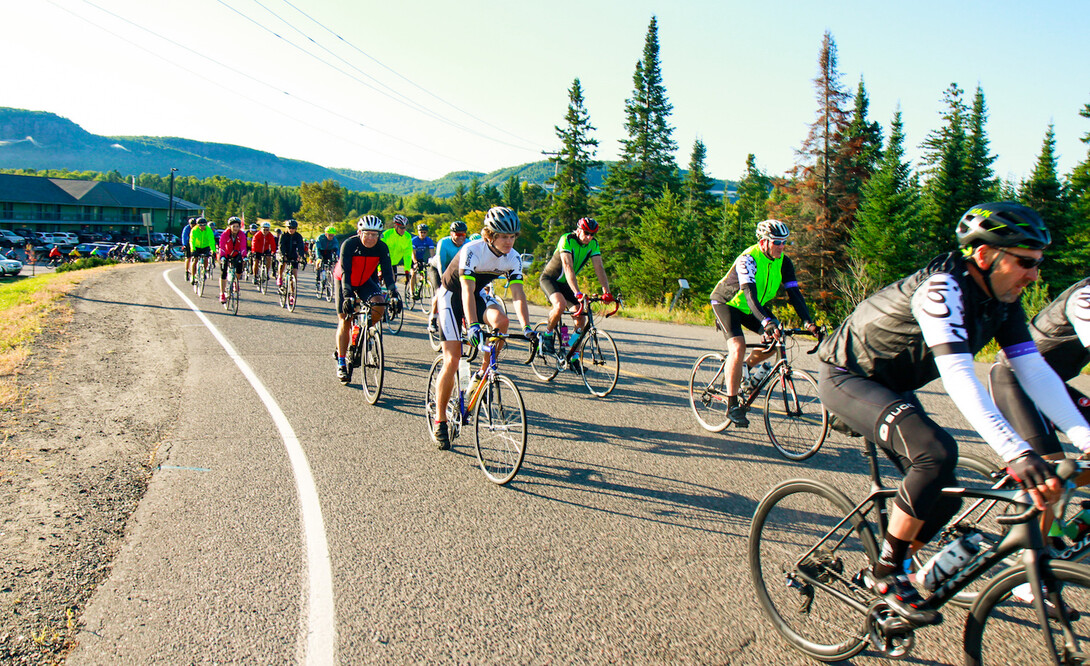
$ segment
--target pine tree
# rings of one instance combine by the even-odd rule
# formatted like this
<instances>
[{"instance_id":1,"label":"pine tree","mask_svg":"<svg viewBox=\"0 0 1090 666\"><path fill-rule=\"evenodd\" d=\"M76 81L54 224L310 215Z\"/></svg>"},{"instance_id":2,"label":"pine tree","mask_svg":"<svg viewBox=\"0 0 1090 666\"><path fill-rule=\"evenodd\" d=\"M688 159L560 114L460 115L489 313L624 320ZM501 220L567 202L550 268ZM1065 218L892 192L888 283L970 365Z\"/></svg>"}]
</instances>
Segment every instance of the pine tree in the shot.
<instances>
[{"instance_id":1,"label":"pine tree","mask_svg":"<svg viewBox=\"0 0 1090 666\"><path fill-rule=\"evenodd\" d=\"M756 224L769 217L767 210L769 194L772 186L771 179L756 166L755 154L748 154L746 161L746 170L737 187L737 199L734 205L733 226L730 234L729 245L725 248L727 266L742 251L754 243Z\"/></svg>"},{"instance_id":2,"label":"pine tree","mask_svg":"<svg viewBox=\"0 0 1090 666\"><path fill-rule=\"evenodd\" d=\"M505 182L503 190L503 205L507 207L511 208L517 212L521 212L523 208L523 198L521 186L518 176L512 174Z\"/></svg>"},{"instance_id":3,"label":"pine tree","mask_svg":"<svg viewBox=\"0 0 1090 666\"><path fill-rule=\"evenodd\" d=\"M715 222L715 215L718 211L719 203L711 191L715 184L715 180L708 176L705 170L706 146L700 139L696 139L693 146L687 176L681 187L681 202L684 211L681 223L692 227L699 248L715 247L719 231ZM706 252L689 253L692 259L690 281L695 292L708 292L717 278L706 270L708 263L708 257Z\"/></svg>"},{"instance_id":4,"label":"pine tree","mask_svg":"<svg viewBox=\"0 0 1090 666\"><path fill-rule=\"evenodd\" d=\"M672 110L662 81L656 18L652 17L647 32L642 59L637 63L633 77L633 94L625 103L627 139L621 139L622 151L619 161L611 167L603 185L599 213L604 222L602 236L606 251L605 256L613 274L619 273L618 268L636 256L635 239L639 218L666 189L677 190L676 164L673 156L677 149L668 120Z\"/></svg>"},{"instance_id":5,"label":"pine tree","mask_svg":"<svg viewBox=\"0 0 1090 666\"><path fill-rule=\"evenodd\" d=\"M947 109L943 113L945 127L930 133L923 144L924 154L923 163L927 168L924 188L925 222L918 237L918 248L921 254L929 256L953 249L955 244L953 230L957 220L976 201L968 201L964 193L967 147L965 114L966 110L962 97L963 92L956 83L952 83L943 94Z\"/></svg>"},{"instance_id":6,"label":"pine tree","mask_svg":"<svg viewBox=\"0 0 1090 666\"><path fill-rule=\"evenodd\" d=\"M677 194L667 188L641 218L638 235L641 240L637 256L631 263L631 268L627 280L627 292L646 302L662 303L666 295L678 289L678 279L682 278L692 281L698 277L693 261L693 250L697 242L696 230L691 226L677 223L684 215L684 205Z\"/></svg>"},{"instance_id":7,"label":"pine tree","mask_svg":"<svg viewBox=\"0 0 1090 666\"><path fill-rule=\"evenodd\" d=\"M1045 264L1042 269L1043 277L1056 293L1083 276L1079 273L1071 274L1070 268L1086 270L1084 267L1067 265L1069 250L1068 208L1064 196L1064 191L1058 175L1055 151L1055 140L1054 127L1050 122L1033 173L1020 189L1019 202L1039 212L1052 234L1052 244L1049 253L1058 259L1051 265Z\"/></svg>"},{"instance_id":8,"label":"pine tree","mask_svg":"<svg viewBox=\"0 0 1090 666\"><path fill-rule=\"evenodd\" d=\"M839 143L836 170L841 191L837 193L837 204L841 218L841 225L850 228L854 227L863 186L874 172L881 157L882 136L879 124L868 120L869 99L862 79L860 79L854 101L854 107L851 119Z\"/></svg>"},{"instance_id":9,"label":"pine tree","mask_svg":"<svg viewBox=\"0 0 1090 666\"><path fill-rule=\"evenodd\" d=\"M590 122L589 114L585 107L580 80L575 78L569 92L569 105L565 116L566 128L555 127L556 133L564 145L559 154L549 159L557 165L557 176L548 180L554 187L549 215L557 230L556 236L573 229L578 219L588 215L590 206L589 198L591 189L588 178L591 169L601 166L602 162L595 160L598 141L589 135L596 129Z\"/></svg>"},{"instance_id":10,"label":"pine tree","mask_svg":"<svg viewBox=\"0 0 1090 666\"><path fill-rule=\"evenodd\" d=\"M978 203L993 201L999 198L999 185L992 166L996 159L995 155L990 155L989 141L984 127L987 119L987 109L982 88L978 85L974 98L972 110L968 120L964 180L962 194L966 208Z\"/></svg>"},{"instance_id":11,"label":"pine tree","mask_svg":"<svg viewBox=\"0 0 1090 666\"><path fill-rule=\"evenodd\" d=\"M1072 268L1073 277L1082 277L1090 273L1087 269L1090 264L1090 149L1086 158L1076 166L1068 178L1068 197L1070 208L1069 247L1064 262ZM1090 119L1090 102L1079 111L1081 117ZM1090 130L1080 140L1090 147Z\"/></svg>"}]
</instances>

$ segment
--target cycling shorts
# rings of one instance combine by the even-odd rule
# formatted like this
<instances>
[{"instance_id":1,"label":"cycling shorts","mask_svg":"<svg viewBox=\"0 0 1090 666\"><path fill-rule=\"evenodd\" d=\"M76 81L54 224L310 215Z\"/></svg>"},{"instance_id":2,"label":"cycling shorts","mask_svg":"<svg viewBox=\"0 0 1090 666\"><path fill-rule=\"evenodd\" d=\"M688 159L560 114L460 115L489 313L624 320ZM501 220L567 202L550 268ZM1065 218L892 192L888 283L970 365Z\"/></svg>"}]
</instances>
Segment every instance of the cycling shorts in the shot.
<instances>
[{"instance_id":1,"label":"cycling shorts","mask_svg":"<svg viewBox=\"0 0 1090 666\"><path fill-rule=\"evenodd\" d=\"M281 264L293 270L297 270L299 265L299 259L288 260L282 257L279 260Z\"/></svg>"},{"instance_id":2,"label":"cycling shorts","mask_svg":"<svg viewBox=\"0 0 1090 666\"><path fill-rule=\"evenodd\" d=\"M243 270L243 259L240 254L233 256L222 258L221 265L221 279L227 279L228 266L229 264L234 265L238 277L241 277Z\"/></svg>"},{"instance_id":3,"label":"cycling shorts","mask_svg":"<svg viewBox=\"0 0 1090 666\"><path fill-rule=\"evenodd\" d=\"M212 252L210 247L203 247L201 248L196 248L192 250L192 257L208 256L212 256Z\"/></svg>"},{"instance_id":4,"label":"cycling shorts","mask_svg":"<svg viewBox=\"0 0 1090 666\"><path fill-rule=\"evenodd\" d=\"M189 258L192 256L190 250L188 246L184 246L183 249L183 254L185 258Z\"/></svg>"},{"instance_id":5,"label":"cycling shorts","mask_svg":"<svg viewBox=\"0 0 1090 666\"><path fill-rule=\"evenodd\" d=\"M462 330L461 325L465 317L461 294L455 294L442 286L436 293L438 304L437 320L443 341L462 341ZM483 320L483 312L490 307L500 308L499 301L479 290L474 293L478 318Z\"/></svg>"},{"instance_id":6,"label":"cycling shorts","mask_svg":"<svg viewBox=\"0 0 1090 666\"><path fill-rule=\"evenodd\" d=\"M745 313L738 309L725 303L713 302L711 306L719 327L723 332L724 336L727 341L744 335L743 326L756 333L763 334L764 329L759 320L752 314Z\"/></svg>"},{"instance_id":7,"label":"cycling shorts","mask_svg":"<svg viewBox=\"0 0 1090 666\"><path fill-rule=\"evenodd\" d=\"M1009 365L1000 356L1001 360L992 365L989 376L989 388L997 407L1018 434L1029 443L1035 452L1042 456L1064 453L1058 437L1056 429L1039 410L1022 388L1015 377ZM1077 408L1084 418L1090 418L1090 398L1067 384L1068 393Z\"/></svg>"},{"instance_id":8,"label":"cycling shorts","mask_svg":"<svg viewBox=\"0 0 1090 666\"><path fill-rule=\"evenodd\" d=\"M925 525L918 538L925 543L960 509L960 499L941 495L942 488L956 485L955 471L958 454L957 443L950 434L931 419L923 410L914 393L896 393L875 380L859 376L822 362L818 371L819 396L826 409L854 431L877 444L905 476L894 500L895 504L910 516L924 520Z\"/></svg>"},{"instance_id":9,"label":"cycling shorts","mask_svg":"<svg viewBox=\"0 0 1090 666\"><path fill-rule=\"evenodd\" d=\"M543 275L539 278L539 285L546 296L551 298L552 294L559 293L567 302L569 306L575 305L577 300L571 286L566 282L560 282Z\"/></svg>"},{"instance_id":10,"label":"cycling shorts","mask_svg":"<svg viewBox=\"0 0 1090 666\"><path fill-rule=\"evenodd\" d=\"M345 291L342 280L334 280L334 299L337 306L337 311L339 315L345 315L344 304L344 298L351 297L361 302L370 301L373 296L383 294L381 286L375 278L371 278L358 287L352 287Z\"/></svg>"}]
</instances>

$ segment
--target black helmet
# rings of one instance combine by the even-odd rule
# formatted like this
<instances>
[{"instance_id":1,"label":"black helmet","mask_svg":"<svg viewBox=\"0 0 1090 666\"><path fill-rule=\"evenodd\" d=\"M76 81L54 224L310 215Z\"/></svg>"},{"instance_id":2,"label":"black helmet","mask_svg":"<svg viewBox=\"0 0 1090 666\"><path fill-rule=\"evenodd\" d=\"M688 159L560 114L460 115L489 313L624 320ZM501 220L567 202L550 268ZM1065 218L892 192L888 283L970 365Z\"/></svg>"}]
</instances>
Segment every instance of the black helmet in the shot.
<instances>
[{"instance_id":1,"label":"black helmet","mask_svg":"<svg viewBox=\"0 0 1090 666\"><path fill-rule=\"evenodd\" d=\"M450 223L450 233L467 233L467 226L465 222L457 220Z\"/></svg>"},{"instance_id":2,"label":"black helmet","mask_svg":"<svg viewBox=\"0 0 1090 666\"><path fill-rule=\"evenodd\" d=\"M980 245L987 245L1001 247L1018 247L1037 250L1043 250L1051 244L1051 235L1039 214L1032 209L1017 203L1008 201L979 204L968 210L961 218L955 231L960 247L974 247Z\"/></svg>"},{"instance_id":3,"label":"black helmet","mask_svg":"<svg viewBox=\"0 0 1090 666\"><path fill-rule=\"evenodd\" d=\"M292 219L287 219L286 224L287 228L292 229L296 228L298 227L298 223L296 220Z\"/></svg>"}]
</instances>

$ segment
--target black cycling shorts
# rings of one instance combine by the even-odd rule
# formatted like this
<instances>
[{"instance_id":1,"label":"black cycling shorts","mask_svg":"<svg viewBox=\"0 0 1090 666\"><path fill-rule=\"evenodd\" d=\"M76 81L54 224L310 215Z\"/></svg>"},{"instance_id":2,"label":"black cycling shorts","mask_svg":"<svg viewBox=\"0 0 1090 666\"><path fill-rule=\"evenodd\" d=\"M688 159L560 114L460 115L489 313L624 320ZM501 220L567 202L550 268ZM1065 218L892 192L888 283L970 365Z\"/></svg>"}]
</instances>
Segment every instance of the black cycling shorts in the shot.
<instances>
[{"instance_id":1,"label":"black cycling shorts","mask_svg":"<svg viewBox=\"0 0 1090 666\"><path fill-rule=\"evenodd\" d=\"M374 296L382 294L382 289L377 279L371 278L360 286L351 288L345 293L342 280L335 280L335 290L334 299L337 306L337 311L339 315L345 315L344 304L344 299L350 296L361 302L368 301Z\"/></svg>"},{"instance_id":2,"label":"black cycling shorts","mask_svg":"<svg viewBox=\"0 0 1090 666\"><path fill-rule=\"evenodd\" d=\"M547 297L551 297L555 293L562 295L569 305L575 305L577 300L571 286L566 282L561 282L543 275L539 279L540 287Z\"/></svg>"},{"instance_id":3,"label":"black cycling shorts","mask_svg":"<svg viewBox=\"0 0 1090 666\"><path fill-rule=\"evenodd\" d=\"M233 263L238 277L241 277L243 270L243 258L239 255L224 258L221 262L221 279L227 279L228 265Z\"/></svg>"},{"instance_id":4,"label":"black cycling shorts","mask_svg":"<svg viewBox=\"0 0 1090 666\"><path fill-rule=\"evenodd\" d=\"M210 247L203 247L201 248L196 248L192 250L192 257L208 256L212 256L212 252Z\"/></svg>"},{"instance_id":5,"label":"black cycling shorts","mask_svg":"<svg viewBox=\"0 0 1090 666\"><path fill-rule=\"evenodd\" d=\"M758 334L763 334L764 329L759 320L752 314L748 314L730 305L718 302L713 302L711 307L724 336L727 341L744 335L743 326Z\"/></svg>"},{"instance_id":6,"label":"black cycling shorts","mask_svg":"<svg viewBox=\"0 0 1090 666\"><path fill-rule=\"evenodd\" d=\"M183 253L185 258L187 258L191 257L191 252L188 246L183 246Z\"/></svg>"},{"instance_id":7,"label":"black cycling shorts","mask_svg":"<svg viewBox=\"0 0 1090 666\"><path fill-rule=\"evenodd\" d=\"M989 376L989 388L997 407L1018 434L1029 443L1035 452L1042 456L1064 453L1056 429L1039 410L1022 388L1008 364L1001 359L992 366ZM1069 385L1065 385L1072 400L1084 418L1090 418L1090 398Z\"/></svg>"}]
</instances>

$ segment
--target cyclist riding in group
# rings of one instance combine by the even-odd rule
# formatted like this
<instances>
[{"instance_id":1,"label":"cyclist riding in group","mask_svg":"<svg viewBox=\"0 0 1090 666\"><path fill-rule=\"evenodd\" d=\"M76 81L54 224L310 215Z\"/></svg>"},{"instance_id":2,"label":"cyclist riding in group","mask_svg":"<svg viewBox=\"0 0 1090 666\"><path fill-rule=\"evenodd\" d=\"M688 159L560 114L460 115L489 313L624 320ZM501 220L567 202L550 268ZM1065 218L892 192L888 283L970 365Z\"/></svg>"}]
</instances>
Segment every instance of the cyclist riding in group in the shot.
<instances>
[{"instance_id":1,"label":"cyclist riding in group","mask_svg":"<svg viewBox=\"0 0 1090 666\"><path fill-rule=\"evenodd\" d=\"M960 500L941 493L942 488L956 485L955 470L959 450L953 437L924 412L914 392L938 377L956 406L974 428L1008 465L1008 472L1027 489L1039 511L1058 499L1062 488L1051 469L1001 414L974 373L974 355L993 339L999 344L1026 394L1084 452L1090 451L1090 427L1071 401L1062 382L1035 348L1020 301L1022 290L1039 278L1038 267L1052 238L1040 216L1031 209L1010 201L977 205L962 215L955 232L961 251L938 255L924 268L884 288L864 300L820 346L819 392L822 402L841 424L879 445L905 474L890 512L887 531L877 563L861 573L863 583L881 595L897 614L917 625L936 621L936 611L918 609L922 599L907 577L905 558L931 540L960 507Z\"/></svg>"},{"instance_id":2,"label":"cyclist riding in group","mask_svg":"<svg viewBox=\"0 0 1090 666\"><path fill-rule=\"evenodd\" d=\"M338 245L334 234L335 230L333 226L330 226L325 229L324 233L319 235L313 245L313 251L315 256L316 266L316 284L320 284L320 274L322 269L331 270L336 259L338 251Z\"/></svg>"},{"instance_id":3,"label":"cyclist riding in group","mask_svg":"<svg viewBox=\"0 0 1090 666\"><path fill-rule=\"evenodd\" d=\"M753 350L748 358L744 358L746 346L743 327L762 335L779 338L780 323L767 305L777 294L781 286L786 290L788 299L803 323L803 327L817 336L818 328L811 318L799 285L791 259L785 253L786 243L790 233L787 225L778 220L770 219L758 223L756 230L757 244L746 249L737 258L710 294L710 305L727 342L726 388L728 397L727 415L731 422L742 427L748 426L744 405L739 402L739 394L743 362L751 368L768 358L774 351Z\"/></svg>"},{"instance_id":4,"label":"cyclist riding in group","mask_svg":"<svg viewBox=\"0 0 1090 666\"><path fill-rule=\"evenodd\" d=\"M412 250L412 260L410 280L410 287L415 290L419 288L420 281L425 278L424 272L429 261L435 253L436 245L435 241L427 236L429 229L427 224L421 222L417 227L417 235L411 238Z\"/></svg>"},{"instance_id":5,"label":"cyclist riding in group","mask_svg":"<svg viewBox=\"0 0 1090 666\"><path fill-rule=\"evenodd\" d=\"M234 266L236 274L236 280L242 280L244 260L248 252L247 236L241 229L242 220L236 216L228 219L228 229L221 234L218 242L219 256L221 261L220 286L220 302L225 304L227 300L226 291L226 282L229 263Z\"/></svg>"},{"instance_id":6,"label":"cyclist riding in group","mask_svg":"<svg viewBox=\"0 0 1090 666\"><path fill-rule=\"evenodd\" d=\"M582 299L583 295L575 278L588 261L592 262L598 280L603 290L603 301L609 303L613 300L606 275L599 245L595 237L600 227L594 218L584 217L579 220L575 231L561 235L553 256L542 271L539 281L540 286L552 305L546 324L546 330L541 337L541 348L548 353L555 353L554 334L560 323L564 311ZM578 330L585 325L586 315L581 312L575 321ZM579 332L569 340L569 348L577 349Z\"/></svg>"},{"instance_id":7,"label":"cyclist riding in group","mask_svg":"<svg viewBox=\"0 0 1090 666\"><path fill-rule=\"evenodd\" d=\"M213 230L208 225L208 220L202 216L196 219L196 228L191 231L189 239L190 243L190 252L194 261L205 261L204 257L211 258L212 254L212 250L216 243ZM196 276L196 264L194 264L193 271L193 275Z\"/></svg>"},{"instance_id":8,"label":"cyclist riding in group","mask_svg":"<svg viewBox=\"0 0 1090 666\"><path fill-rule=\"evenodd\" d=\"M181 232L180 240L183 250L185 262L185 268L186 282L190 281L192 269L192 259L189 240L191 232L195 226L195 218L190 217Z\"/></svg>"},{"instance_id":9,"label":"cyclist riding in group","mask_svg":"<svg viewBox=\"0 0 1090 666\"><path fill-rule=\"evenodd\" d=\"M338 316L337 339L337 377L342 382L348 381L348 371L346 361L350 330L348 322L357 303L371 303L369 325L374 325L382 318L385 304L378 278L380 274L392 298L399 298L395 278L386 244L379 239L384 226L380 217L366 214L357 221L357 234L346 239L340 248L338 261L334 268L335 296Z\"/></svg>"},{"instance_id":10,"label":"cyclist riding in group","mask_svg":"<svg viewBox=\"0 0 1090 666\"><path fill-rule=\"evenodd\" d=\"M259 272L259 262L263 262L268 273L271 273L271 265L272 257L276 250L277 246L276 244L277 238L270 230L271 225L267 221L262 223L261 230L253 235L251 241L251 255L253 277L254 283L257 284Z\"/></svg>"},{"instance_id":11,"label":"cyclist riding in group","mask_svg":"<svg viewBox=\"0 0 1090 666\"><path fill-rule=\"evenodd\" d=\"M481 240L465 243L443 273L437 297L439 304L439 320L444 360L436 392L438 405L447 405L453 392L461 357L462 344L461 325L465 320L470 343L479 345L486 340L480 324L485 323L493 329L506 333L510 321L495 300L485 294L485 288L493 280L502 276L508 279L515 304L517 316L527 338L533 343L534 334L529 324L528 306L524 292L521 255L513 247L522 227L516 211L505 207L492 207L485 215ZM450 449L446 409L438 409L432 435L441 450ZM485 353L484 365L488 364L490 355Z\"/></svg>"},{"instance_id":12,"label":"cyclist riding in group","mask_svg":"<svg viewBox=\"0 0 1090 666\"><path fill-rule=\"evenodd\" d=\"M305 261L305 249L302 236L298 232L298 221L289 218L286 222L287 231L279 237L277 248L277 254L280 261L277 280L277 287L283 286L283 278L286 265L290 265L291 274L297 278L297 272L299 261Z\"/></svg>"},{"instance_id":13,"label":"cyclist riding in group","mask_svg":"<svg viewBox=\"0 0 1090 666\"><path fill-rule=\"evenodd\" d=\"M393 219L394 227L385 231L382 236L383 241L389 249L392 265L395 271L395 280L398 266L402 266L404 270L404 279L406 290L409 286L412 252L412 236L405 231L408 220L404 215L396 214Z\"/></svg>"},{"instance_id":14,"label":"cyclist riding in group","mask_svg":"<svg viewBox=\"0 0 1090 666\"><path fill-rule=\"evenodd\" d=\"M433 335L439 332L437 321L438 305L438 288L443 274L456 254L466 242L467 226L465 222L457 220L450 223L450 235L440 240L435 253L429 261L428 269L430 282L436 287L436 291L433 295L429 313L428 326Z\"/></svg>"}]
</instances>

